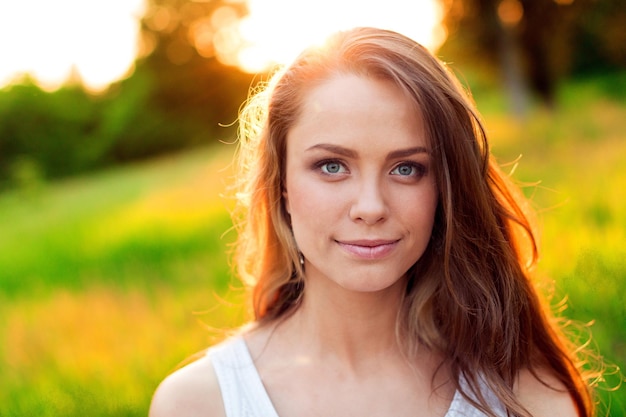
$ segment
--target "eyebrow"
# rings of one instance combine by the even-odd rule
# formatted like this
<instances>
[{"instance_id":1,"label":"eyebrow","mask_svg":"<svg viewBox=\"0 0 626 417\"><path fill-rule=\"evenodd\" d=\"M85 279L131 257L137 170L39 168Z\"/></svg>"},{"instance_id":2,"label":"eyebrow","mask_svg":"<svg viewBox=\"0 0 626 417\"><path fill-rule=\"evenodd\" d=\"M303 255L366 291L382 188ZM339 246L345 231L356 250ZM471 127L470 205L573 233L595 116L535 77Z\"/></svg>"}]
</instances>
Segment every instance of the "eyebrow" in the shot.
<instances>
[{"instance_id":1,"label":"eyebrow","mask_svg":"<svg viewBox=\"0 0 626 417\"><path fill-rule=\"evenodd\" d=\"M308 151L320 149L324 150L349 158L358 158L358 153L354 150L337 145L324 143L320 143L312 146L305 150ZM425 153L430 155L431 152L425 147L421 146L411 147L412 148L401 149L390 152L387 156L387 160L409 157L418 154Z\"/></svg>"}]
</instances>

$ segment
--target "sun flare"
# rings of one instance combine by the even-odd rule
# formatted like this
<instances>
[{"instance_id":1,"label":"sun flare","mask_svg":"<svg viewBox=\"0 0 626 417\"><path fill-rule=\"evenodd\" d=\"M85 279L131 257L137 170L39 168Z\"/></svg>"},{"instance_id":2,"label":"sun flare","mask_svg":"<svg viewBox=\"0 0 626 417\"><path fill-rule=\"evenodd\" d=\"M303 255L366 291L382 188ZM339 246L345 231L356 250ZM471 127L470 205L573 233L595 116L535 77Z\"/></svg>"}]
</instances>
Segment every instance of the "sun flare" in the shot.
<instances>
[{"instance_id":1,"label":"sun flare","mask_svg":"<svg viewBox=\"0 0 626 417\"><path fill-rule=\"evenodd\" d=\"M109 0L105 2L94 0L26 0L0 3L0 88L28 74L44 89L53 90L74 79L83 83L87 89L98 92L105 89L110 83L127 75L131 72L139 49L140 21L146 10L147 0ZM442 13L440 0L387 0L383 2L365 2L361 0L319 0L315 1L287 0L225 0L214 14L190 28L189 39L202 56L216 56L225 64L237 66L250 73L261 72L276 64L287 64L303 47L319 42L331 32L357 26L375 26L398 31L434 50L445 40L445 31L440 24ZM239 20L228 2L247 2L249 12L243 19Z\"/></svg>"},{"instance_id":2,"label":"sun flare","mask_svg":"<svg viewBox=\"0 0 626 417\"><path fill-rule=\"evenodd\" d=\"M285 0L249 0L248 5L250 12L239 24L239 31L244 46L238 49L237 60L240 67L249 72L259 72L274 64L283 64L289 62L305 46L319 42L331 32L358 26L373 26L398 31L410 37L431 49L436 49L444 40L445 34L440 24L442 12L440 3L436 0L407 1L403 0L387 0L383 2L365 2L361 0L319 0L312 2Z\"/></svg>"}]
</instances>

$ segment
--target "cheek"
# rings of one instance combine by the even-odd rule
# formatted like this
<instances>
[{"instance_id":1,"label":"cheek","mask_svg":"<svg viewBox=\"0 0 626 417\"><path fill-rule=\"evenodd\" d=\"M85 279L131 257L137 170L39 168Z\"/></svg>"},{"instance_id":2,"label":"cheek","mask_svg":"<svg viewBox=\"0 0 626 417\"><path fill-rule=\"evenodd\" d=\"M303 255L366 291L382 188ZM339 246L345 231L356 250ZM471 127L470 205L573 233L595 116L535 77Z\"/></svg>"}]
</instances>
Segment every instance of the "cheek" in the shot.
<instances>
[{"instance_id":1,"label":"cheek","mask_svg":"<svg viewBox=\"0 0 626 417\"><path fill-rule=\"evenodd\" d=\"M330 189L323 184L313 181L299 180L295 178L288 185L285 200L285 204L290 213L294 233L299 234L300 231L308 233L315 231L323 231L328 229L332 222L341 216L341 201L336 192Z\"/></svg>"},{"instance_id":2,"label":"cheek","mask_svg":"<svg viewBox=\"0 0 626 417\"><path fill-rule=\"evenodd\" d=\"M307 186L306 184L294 184L294 186L289 188L288 193L288 205L292 218L311 221L316 219L315 213L325 211L332 202L328 201L323 194L319 193L314 187Z\"/></svg>"},{"instance_id":3,"label":"cheek","mask_svg":"<svg viewBox=\"0 0 626 417\"><path fill-rule=\"evenodd\" d=\"M396 202L397 213L402 213L401 215L407 223L423 229L431 229L434 224L438 200L438 196L435 187L427 187L414 194L407 193L403 195L402 199Z\"/></svg>"}]
</instances>

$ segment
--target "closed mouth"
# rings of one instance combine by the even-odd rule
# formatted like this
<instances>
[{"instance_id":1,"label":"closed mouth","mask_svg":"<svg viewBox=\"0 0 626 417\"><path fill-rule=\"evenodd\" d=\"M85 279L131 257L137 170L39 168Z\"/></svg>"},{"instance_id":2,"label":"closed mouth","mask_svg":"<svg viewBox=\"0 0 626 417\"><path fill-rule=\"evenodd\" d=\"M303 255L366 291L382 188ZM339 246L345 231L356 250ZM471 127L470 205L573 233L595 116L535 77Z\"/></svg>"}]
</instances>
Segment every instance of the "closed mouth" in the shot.
<instances>
[{"instance_id":1,"label":"closed mouth","mask_svg":"<svg viewBox=\"0 0 626 417\"><path fill-rule=\"evenodd\" d=\"M367 259L379 259L384 257L391 253L400 240L375 239L373 240L366 240L336 241L340 247L350 254L357 257Z\"/></svg>"}]
</instances>

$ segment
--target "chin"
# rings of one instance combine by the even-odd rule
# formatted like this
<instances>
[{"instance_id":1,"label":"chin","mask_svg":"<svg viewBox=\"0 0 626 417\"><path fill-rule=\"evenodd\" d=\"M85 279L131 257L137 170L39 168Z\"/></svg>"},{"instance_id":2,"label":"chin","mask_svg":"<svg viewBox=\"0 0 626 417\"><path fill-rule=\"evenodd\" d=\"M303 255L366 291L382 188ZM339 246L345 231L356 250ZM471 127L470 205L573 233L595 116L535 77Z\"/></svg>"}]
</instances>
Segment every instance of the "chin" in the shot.
<instances>
[{"instance_id":1,"label":"chin","mask_svg":"<svg viewBox=\"0 0 626 417\"><path fill-rule=\"evenodd\" d=\"M339 283L343 288L350 291L366 293L374 293L394 289L400 287L404 288L406 284L406 280L403 274L399 278L393 279L389 278L390 274L387 272L385 273L375 273L351 274L352 276L347 279L342 279Z\"/></svg>"}]
</instances>

